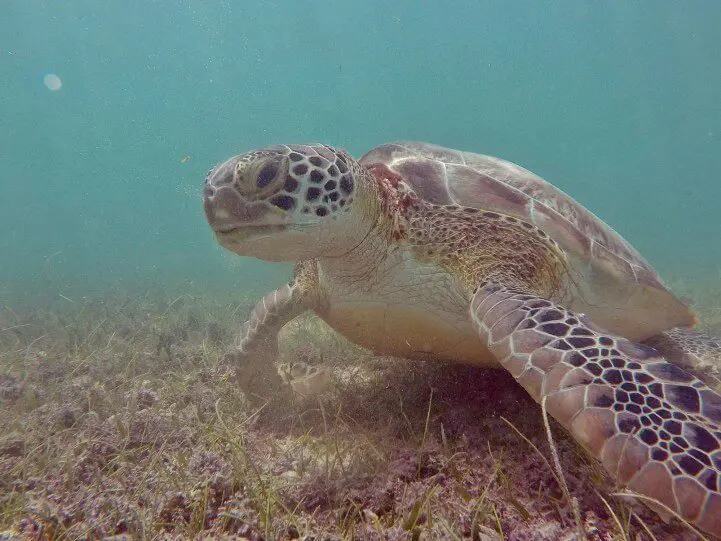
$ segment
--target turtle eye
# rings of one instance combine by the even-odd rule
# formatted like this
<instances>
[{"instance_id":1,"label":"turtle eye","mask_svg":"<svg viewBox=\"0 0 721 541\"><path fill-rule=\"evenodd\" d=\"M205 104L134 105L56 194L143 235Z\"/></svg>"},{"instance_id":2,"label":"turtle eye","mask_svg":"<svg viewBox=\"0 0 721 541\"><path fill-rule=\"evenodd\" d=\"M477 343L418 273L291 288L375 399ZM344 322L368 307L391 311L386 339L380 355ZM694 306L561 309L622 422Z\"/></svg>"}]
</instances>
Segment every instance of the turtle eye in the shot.
<instances>
[{"instance_id":1,"label":"turtle eye","mask_svg":"<svg viewBox=\"0 0 721 541\"><path fill-rule=\"evenodd\" d=\"M269 185L276 177L278 172L278 166L274 163L270 163L261 169L256 178L256 184L257 188L262 189Z\"/></svg>"},{"instance_id":2,"label":"turtle eye","mask_svg":"<svg viewBox=\"0 0 721 541\"><path fill-rule=\"evenodd\" d=\"M250 200L264 199L273 195L282 187L284 180L284 171L287 170L287 158L280 158L277 156L265 156L250 162L241 162L236 165L235 178L236 185L241 194Z\"/></svg>"}]
</instances>

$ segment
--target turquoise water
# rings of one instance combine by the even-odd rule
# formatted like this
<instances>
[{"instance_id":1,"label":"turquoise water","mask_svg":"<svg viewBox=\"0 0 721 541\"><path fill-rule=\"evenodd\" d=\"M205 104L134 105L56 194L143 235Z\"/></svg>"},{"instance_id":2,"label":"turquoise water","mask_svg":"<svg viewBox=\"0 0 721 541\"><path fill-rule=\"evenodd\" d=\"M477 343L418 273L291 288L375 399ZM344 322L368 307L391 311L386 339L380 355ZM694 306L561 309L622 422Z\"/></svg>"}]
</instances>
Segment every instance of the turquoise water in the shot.
<instances>
[{"instance_id":1,"label":"turquoise water","mask_svg":"<svg viewBox=\"0 0 721 541\"><path fill-rule=\"evenodd\" d=\"M698 280L718 276L721 259L721 1L416 2L218 1L76 1L2 0L0 14L0 298L21 300L50 294L73 298L117 288L134 291L185 284L200 291L238 288L260 292L281 282L289 267L237 258L216 246L203 217L200 190L205 172L216 162L238 152L272 143L319 141L349 149L356 157L373 146L395 139L418 139L507 158L532 170L563 188L622 233L666 276ZM43 82L46 74L56 74L63 86L54 92Z\"/></svg>"}]
</instances>

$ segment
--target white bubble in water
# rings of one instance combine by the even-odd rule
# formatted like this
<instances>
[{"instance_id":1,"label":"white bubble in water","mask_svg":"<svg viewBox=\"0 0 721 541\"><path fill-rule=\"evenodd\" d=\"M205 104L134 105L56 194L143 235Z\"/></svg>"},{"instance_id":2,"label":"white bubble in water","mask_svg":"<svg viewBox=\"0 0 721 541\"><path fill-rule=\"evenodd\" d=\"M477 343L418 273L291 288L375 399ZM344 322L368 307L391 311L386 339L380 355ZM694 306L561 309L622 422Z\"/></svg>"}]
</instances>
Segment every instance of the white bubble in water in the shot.
<instances>
[{"instance_id":1,"label":"white bubble in water","mask_svg":"<svg viewBox=\"0 0 721 541\"><path fill-rule=\"evenodd\" d=\"M62 82L60 78L56 75L52 73L49 73L44 76L43 82L48 89L52 91L56 91L60 90L62 86Z\"/></svg>"}]
</instances>

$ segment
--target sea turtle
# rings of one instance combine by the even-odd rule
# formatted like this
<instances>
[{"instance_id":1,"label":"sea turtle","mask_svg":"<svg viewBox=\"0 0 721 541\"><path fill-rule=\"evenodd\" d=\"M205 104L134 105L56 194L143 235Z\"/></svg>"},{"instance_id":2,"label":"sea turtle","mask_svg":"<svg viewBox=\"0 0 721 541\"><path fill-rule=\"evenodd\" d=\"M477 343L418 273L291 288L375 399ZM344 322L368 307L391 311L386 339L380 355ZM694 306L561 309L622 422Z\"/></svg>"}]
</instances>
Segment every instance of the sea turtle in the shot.
<instances>
[{"instance_id":1,"label":"sea turtle","mask_svg":"<svg viewBox=\"0 0 721 541\"><path fill-rule=\"evenodd\" d=\"M293 280L260 300L243 326L235 359L240 365L248 392L275 384L279 378L274 366L279 328L303 312L310 309L349 340L383 354L412 358L435 357L506 369L538 403L545 399L547 411L624 486L655 500L706 532L721 535L721 395L717 391L721 345L687 328L695 324L695 315L663 285L656 272L625 239L562 191L521 167L501 159L418 142L400 142L378 146L356 161L347 152L322 144L273 146L238 155L214 167L206 176L203 196L206 217L219 243L235 253L271 261L297 261ZM666 512L659 504L651 504L660 514Z\"/></svg>"}]
</instances>

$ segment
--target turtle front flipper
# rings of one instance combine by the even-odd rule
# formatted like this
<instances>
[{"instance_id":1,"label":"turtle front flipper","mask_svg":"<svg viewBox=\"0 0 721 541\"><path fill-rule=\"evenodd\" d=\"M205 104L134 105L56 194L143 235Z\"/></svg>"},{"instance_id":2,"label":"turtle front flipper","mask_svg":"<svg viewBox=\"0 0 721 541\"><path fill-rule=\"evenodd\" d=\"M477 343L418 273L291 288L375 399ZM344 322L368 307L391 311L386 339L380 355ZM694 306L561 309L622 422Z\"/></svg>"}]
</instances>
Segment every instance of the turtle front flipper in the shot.
<instances>
[{"instance_id":1,"label":"turtle front flipper","mask_svg":"<svg viewBox=\"0 0 721 541\"><path fill-rule=\"evenodd\" d=\"M249 399L262 396L267 392L279 389L283 382L275 362L278 356L278 334L284 325L302 313L317 306L318 288L317 276L314 262L302 262L297 265L294 279L289 283L267 294L255 305L247 321L242 325L237 348L223 356L220 368L231 371L232 377Z\"/></svg>"},{"instance_id":2,"label":"turtle front flipper","mask_svg":"<svg viewBox=\"0 0 721 541\"><path fill-rule=\"evenodd\" d=\"M656 350L609 333L593 325L583 316L575 314L551 301L487 282L477 288L471 303L471 314L475 328L497 360L539 402L545 398L548 412L568 430L605 468L621 485L660 502L702 530L721 536L721 396L695 377L665 360Z\"/></svg>"}]
</instances>

